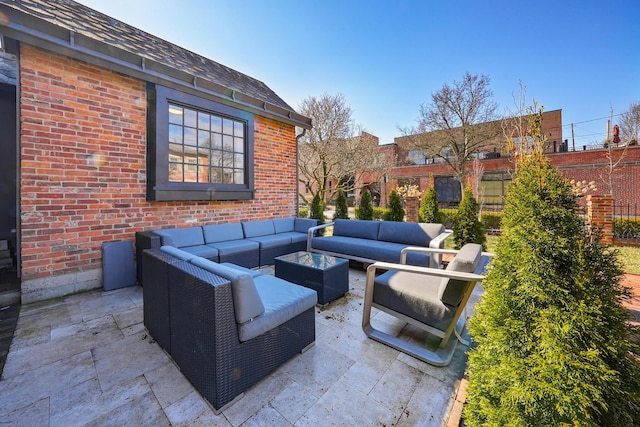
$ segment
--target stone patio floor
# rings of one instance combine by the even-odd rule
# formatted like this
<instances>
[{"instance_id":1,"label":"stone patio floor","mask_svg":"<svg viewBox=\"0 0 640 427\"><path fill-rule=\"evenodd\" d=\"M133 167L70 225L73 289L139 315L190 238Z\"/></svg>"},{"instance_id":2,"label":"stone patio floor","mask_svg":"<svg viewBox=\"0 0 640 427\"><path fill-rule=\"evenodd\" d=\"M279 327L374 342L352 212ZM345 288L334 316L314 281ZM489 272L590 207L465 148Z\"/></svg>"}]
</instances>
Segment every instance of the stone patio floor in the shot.
<instances>
[{"instance_id":1,"label":"stone patio floor","mask_svg":"<svg viewBox=\"0 0 640 427\"><path fill-rule=\"evenodd\" d=\"M0 426L15 426L296 426L433 426L458 425L461 402L457 396L466 364L466 347L459 343L451 365L441 368L433 367L366 337L361 328L365 272L353 267L350 271L350 290L346 296L316 310L316 343L310 350L295 357L246 392L243 398L217 416L208 404L185 378L167 355L150 337L143 324L143 290L137 286L105 292L95 291L46 302L21 306L17 327L0 382ZM376 310L373 319L376 327L401 334L412 340L421 340L421 333ZM477 300L482 291L477 286L472 302ZM262 273L273 274L273 267L267 267Z\"/></svg>"}]
</instances>

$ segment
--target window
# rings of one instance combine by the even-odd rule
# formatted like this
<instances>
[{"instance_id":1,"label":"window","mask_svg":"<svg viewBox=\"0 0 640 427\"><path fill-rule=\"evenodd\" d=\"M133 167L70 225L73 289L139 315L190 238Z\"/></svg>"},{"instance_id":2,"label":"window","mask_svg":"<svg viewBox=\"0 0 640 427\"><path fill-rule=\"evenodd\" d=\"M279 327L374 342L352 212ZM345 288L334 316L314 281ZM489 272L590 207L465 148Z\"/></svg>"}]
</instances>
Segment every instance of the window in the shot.
<instances>
[{"instance_id":1,"label":"window","mask_svg":"<svg viewBox=\"0 0 640 427\"><path fill-rule=\"evenodd\" d=\"M149 162L147 198L151 200L244 200L253 198L253 115L245 111L202 98L159 86L150 89L148 126L149 138Z\"/></svg>"}]
</instances>

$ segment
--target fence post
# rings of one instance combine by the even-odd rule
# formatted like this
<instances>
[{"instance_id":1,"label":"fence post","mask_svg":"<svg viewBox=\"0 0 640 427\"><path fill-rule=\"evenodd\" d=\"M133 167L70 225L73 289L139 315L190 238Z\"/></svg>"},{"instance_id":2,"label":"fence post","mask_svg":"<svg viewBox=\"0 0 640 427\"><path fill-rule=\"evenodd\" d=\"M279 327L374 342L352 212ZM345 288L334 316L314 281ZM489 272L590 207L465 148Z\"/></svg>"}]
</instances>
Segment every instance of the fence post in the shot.
<instances>
[{"instance_id":1,"label":"fence post","mask_svg":"<svg viewBox=\"0 0 640 427\"><path fill-rule=\"evenodd\" d=\"M597 196L587 195L587 213L589 224L598 227L601 231L601 241L605 244L613 244L613 198L609 196Z\"/></svg>"},{"instance_id":2,"label":"fence post","mask_svg":"<svg viewBox=\"0 0 640 427\"><path fill-rule=\"evenodd\" d=\"M405 203L406 211L405 213L407 222L419 222L419 205L420 199L417 197L410 196L405 198Z\"/></svg>"}]
</instances>

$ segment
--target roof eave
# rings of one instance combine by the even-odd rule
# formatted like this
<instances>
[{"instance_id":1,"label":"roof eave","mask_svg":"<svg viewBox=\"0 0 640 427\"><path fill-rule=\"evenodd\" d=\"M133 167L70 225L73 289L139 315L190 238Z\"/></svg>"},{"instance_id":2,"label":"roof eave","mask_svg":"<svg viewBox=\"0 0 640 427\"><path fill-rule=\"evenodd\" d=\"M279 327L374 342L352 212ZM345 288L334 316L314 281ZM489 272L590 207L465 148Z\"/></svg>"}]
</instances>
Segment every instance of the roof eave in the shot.
<instances>
[{"instance_id":1,"label":"roof eave","mask_svg":"<svg viewBox=\"0 0 640 427\"><path fill-rule=\"evenodd\" d=\"M0 3L0 11L6 15L7 20L0 20L0 32L6 36L28 44L76 59L97 65L146 81L171 87L198 96L206 96L224 104L247 110L255 114L306 129L312 129L311 119L296 112L226 87L211 81L166 65L62 27L10 7Z\"/></svg>"}]
</instances>

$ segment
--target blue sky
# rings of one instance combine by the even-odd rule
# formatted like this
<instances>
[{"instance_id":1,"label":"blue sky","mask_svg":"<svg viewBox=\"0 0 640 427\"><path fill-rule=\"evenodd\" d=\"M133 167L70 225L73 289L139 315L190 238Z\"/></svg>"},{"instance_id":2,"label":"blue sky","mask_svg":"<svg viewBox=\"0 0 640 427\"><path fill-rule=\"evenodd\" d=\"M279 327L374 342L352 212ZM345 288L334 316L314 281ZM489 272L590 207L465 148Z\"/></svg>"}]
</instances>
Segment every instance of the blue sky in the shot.
<instances>
[{"instance_id":1,"label":"blue sky","mask_svg":"<svg viewBox=\"0 0 640 427\"><path fill-rule=\"evenodd\" d=\"M341 93L353 110L353 120L367 131L379 137L381 143L390 143L403 133L398 129L415 125L421 104L430 102L431 94L447 83L462 79L465 73L490 75L495 100L503 113L515 110L514 95L518 96L520 81L526 86L527 104L533 98L547 110L563 109L563 138L571 139L571 123L575 123L576 147L602 140L606 137L606 122L613 108L613 121L635 101L640 101L640 0L539 0L535 2L512 0L426 0L368 1L322 0L79 0L85 5L265 82L295 109L306 97Z\"/></svg>"}]
</instances>

